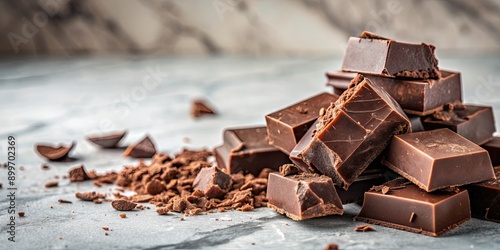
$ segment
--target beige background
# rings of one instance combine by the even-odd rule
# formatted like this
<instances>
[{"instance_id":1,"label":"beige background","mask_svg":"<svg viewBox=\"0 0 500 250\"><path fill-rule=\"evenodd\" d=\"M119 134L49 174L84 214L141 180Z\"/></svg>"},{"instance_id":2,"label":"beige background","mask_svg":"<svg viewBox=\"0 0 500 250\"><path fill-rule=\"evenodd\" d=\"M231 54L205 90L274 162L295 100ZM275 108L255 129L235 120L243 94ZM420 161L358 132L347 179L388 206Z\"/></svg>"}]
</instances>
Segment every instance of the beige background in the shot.
<instances>
[{"instance_id":1,"label":"beige background","mask_svg":"<svg viewBox=\"0 0 500 250\"><path fill-rule=\"evenodd\" d=\"M0 54L8 55L25 54L61 54L65 55L80 54L139 53L158 54L234 54L271 55L309 55L342 54L347 37L355 35L366 29L391 37L412 42L424 41L435 44L439 50L471 49L475 51L498 51L500 47L500 1L494 0L472 1L427 1L381 0L370 1L268 0L245 1L241 0L200 0L178 1L155 0L147 1L121 0L93 0L81 1L59 0L36 0L0 1Z\"/></svg>"}]
</instances>

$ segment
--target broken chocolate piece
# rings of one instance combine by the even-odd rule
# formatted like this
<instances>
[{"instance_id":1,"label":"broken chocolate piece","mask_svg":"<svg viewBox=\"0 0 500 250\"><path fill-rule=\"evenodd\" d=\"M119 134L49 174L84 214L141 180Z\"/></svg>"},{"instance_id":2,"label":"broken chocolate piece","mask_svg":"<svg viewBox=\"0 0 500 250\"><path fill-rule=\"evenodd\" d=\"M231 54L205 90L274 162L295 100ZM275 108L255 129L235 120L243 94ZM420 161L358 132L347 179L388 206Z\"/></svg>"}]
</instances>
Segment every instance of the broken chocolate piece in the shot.
<instances>
[{"instance_id":1,"label":"broken chocolate piece","mask_svg":"<svg viewBox=\"0 0 500 250\"><path fill-rule=\"evenodd\" d=\"M281 166L280 165L279 170L280 174L284 176L293 175L299 174L299 173L303 172L293 164L285 164Z\"/></svg>"},{"instance_id":2,"label":"broken chocolate piece","mask_svg":"<svg viewBox=\"0 0 500 250\"><path fill-rule=\"evenodd\" d=\"M86 192L82 193L78 192L75 194L75 197L81 200L86 201L93 201L99 199L104 199L105 197L105 195L103 194L97 193L93 191L91 192Z\"/></svg>"},{"instance_id":3,"label":"broken chocolate piece","mask_svg":"<svg viewBox=\"0 0 500 250\"><path fill-rule=\"evenodd\" d=\"M418 44L413 44L398 42L393 40L373 38L380 37L375 35L368 37L350 37L347 46L342 66L342 71L372 74L390 77L400 77L426 79L429 78L439 78L438 61L434 55L435 47L424 43Z\"/></svg>"},{"instance_id":4,"label":"broken chocolate piece","mask_svg":"<svg viewBox=\"0 0 500 250\"><path fill-rule=\"evenodd\" d=\"M191 111L191 113L192 117L197 118L203 115L215 115L216 113L213 108L210 107L210 105L208 105L206 100L202 100L201 99L197 100L194 100L192 104Z\"/></svg>"},{"instance_id":5,"label":"broken chocolate piece","mask_svg":"<svg viewBox=\"0 0 500 250\"><path fill-rule=\"evenodd\" d=\"M149 158L153 157L156 153L156 149L154 143L150 137L149 135L146 135L144 139L133 145L130 145L125 151L123 155L126 156L134 158Z\"/></svg>"},{"instance_id":6,"label":"broken chocolate piece","mask_svg":"<svg viewBox=\"0 0 500 250\"><path fill-rule=\"evenodd\" d=\"M96 135L91 135L87 136L87 140L91 142L104 148L116 148L118 144L125 135L126 135L127 131L125 130L121 131L112 133Z\"/></svg>"},{"instance_id":7,"label":"broken chocolate piece","mask_svg":"<svg viewBox=\"0 0 500 250\"><path fill-rule=\"evenodd\" d=\"M134 209L137 205L136 203L127 200L121 199L116 199L118 200L114 200L111 202L111 206L116 210L121 211L129 211Z\"/></svg>"},{"instance_id":8,"label":"broken chocolate piece","mask_svg":"<svg viewBox=\"0 0 500 250\"><path fill-rule=\"evenodd\" d=\"M309 145L310 144L313 137L313 134L315 134L317 125L317 120L316 120L303 136L292 150L289 155L290 160L298 167L301 171L309 173L315 173L316 171L315 169L304 162L300 155ZM323 116L325 111L323 109Z\"/></svg>"},{"instance_id":9,"label":"broken chocolate piece","mask_svg":"<svg viewBox=\"0 0 500 250\"><path fill-rule=\"evenodd\" d=\"M494 137L492 140L480 146L483 148L488 151L489 155L493 165L496 166L500 165L500 137Z\"/></svg>"},{"instance_id":10,"label":"broken chocolate piece","mask_svg":"<svg viewBox=\"0 0 500 250\"><path fill-rule=\"evenodd\" d=\"M69 174L69 178L71 182L80 182L88 180L90 180L90 179L86 172L83 164L82 164L78 166L71 169L70 168Z\"/></svg>"},{"instance_id":11,"label":"broken chocolate piece","mask_svg":"<svg viewBox=\"0 0 500 250\"><path fill-rule=\"evenodd\" d=\"M365 77L370 79L372 83L381 87L398 102L406 113L421 116L428 115L443 109L443 105L450 103L458 103L462 101L461 82L461 74L456 72L441 70L440 73L442 77L438 79L428 79L424 80L414 79L389 78L375 75L364 74ZM341 94L346 90L350 82L356 75L356 73L337 71L331 71L326 73L328 80L327 85L332 86L334 93Z\"/></svg>"},{"instance_id":12,"label":"broken chocolate piece","mask_svg":"<svg viewBox=\"0 0 500 250\"><path fill-rule=\"evenodd\" d=\"M355 218L356 221L360 221L426 235L431 236L439 236L457 227L461 224L470 219L470 206L467 190L451 191L439 191L428 193L412 184L408 184L407 179L399 178L383 184L391 189L389 193L383 194L379 191L373 190L365 193L364 203L360 212Z\"/></svg>"},{"instance_id":13,"label":"broken chocolate piece","mask_svg":"<svg viewBox=\"0 0 500 250\"><path fill-rule=\"evenodd\" d=\"M469 185L466 187L469 193L469 197L470 199L472 216L476 218L498 222L500 222L500 166L496 166L494 170L496 176L496 180L492 180L474 184Z\"/></svg>"},{"instance_id":14,"label":"broken chocolate piece","mask_svg":"<svg viewBox=\"0 0 500 250\"><path fill-rule=\"evenodd\" d=\"M303 138L309 142L298 156L312 169L316 169L323 174L332 178L337 183L341 183L345 190L388 145L392 136L412 131L410 122L395 100L386 93L382 88L375 85L368 79L359 74L352 82L350 88L333 104L327 110L317 121L316 130L312 137Z\"/></svg>"},{"instance_id":15,"label":"broken chocolate piece","mask_svg":"<svg viewBox=\"0 0 500 250\"><path fill-rule=\"evenodd\" d=\"M375 231L375 230L372 226L368 225L359 225L361 226L356 226L354 229L354 231L362 232Z\"/></svg>"},{"instance_id":16,"label":"broken chocolate piece","mask_svg":"<svg viewBox=\"0 0 500 250\"><path fill-rule=\"evenodd\" d=\"M223 196L227 192L230 187L231 183L231 177L214 166L215 167L205 168L201 169L201 170L196 177L193 183L193 189L197 189L203 191L207 198L218 198Z\"/></svg>"},{"instance_id":17,"label":"broken chocolate piece","mask_svg":"<svg viewBox=\"0 0 500 250\"><path fill-rule=\"evenodd\" d=\"M289 154L309 128L319 116L319 112L322 108L326 109L330 104L336 101L339 97L326 93L321 93L275 112L265 116L267 127L267 132L269 136L269 144L281 149L284 153Z\"/></svg>"},{"instance_id":18,"label":"broken chocolate piece","mask_svg":"<svg viewBox=\"0 0 500 250\"><path fill-rule=\"evenodd\" d=\"M218 167L227 169L229 174L237 173L241 171L245 173L252 173L253 175L257 175L265 168L270 168L274 170L278 170L280 166L290 162L287 155L269 144L266 139L267 135L267 131L265 127L254 127L250 128L246 128L226 129L223 133L224 145L214 148L214 153Z\"/></svg>"},{"instance_id":19,"label":"broken chocolate piece","mask_svg":"<svg viewBox=\"0 0 500 250\"><path fill-rule=\"evenodd\" d=\"M67 159L68 157L69 152L73 149L76 144L76 142L72 142L72 144L68 146L61 145L57 146L50 145L46 144L39 144L35 145L35 151L41 156L49 160L54 161L59 161Z\"/></svg>"},{"instance_id":20,"label":"broken chocolate piece","mask_svg":"<svg viewBox=\"0 0 500 250\"><path fill-rule=\"evenodd\" d=\"M267 193L268 202L267 206L295 220L302 220L336 214L343 214L343 209L341 201L336 192L332 181L329 177L306 173L299 175L285 176L275 173L270 173L268 182Z\"/></svg>"},{"instance_id":21,"label":"broken chocolate piece","mask_svg":"<svg viewBox=\"0 0 500 250\"><path fill-rule=\"evenodd\" d=\"M335 188L339 197L343 204L347 204L352 203L362 204L364 197L364 193L374 186L379 185L387 181L383 175L381 170L377 169L372 169L368 168L349 186L348 190L343 189L342 187L335 183Z\"/></svg>"},{"instance_id":22,"label":"broken chocolate piece","mask_svg":"<svg viewBox=\"0 0 500 250\"><path fill-rule=\"evenodd\" d=\"M430 130L442 128L447 128L459 134L469 140L479 145L483 144L489 141L493 138L493 134L496 130L492 107L487 106L469 105L459 105L461 106L446 109L435 113L422 120L425 130Z\"/></svg>"},{"instance_id":23,"label":"broken chocolate piece","mask_svg":"<svg viewBox=\"0 0 500 250\"><path fill-rule=\"evenodd\" d=\"M495 178L492 165L488 155L487 151L452 131L448 129L440 129L436 130L394 136L383 161L384 164L397 173L401 175L428 192L452 186L458 186L478 182Z\"/></svg>"}]
</instances>

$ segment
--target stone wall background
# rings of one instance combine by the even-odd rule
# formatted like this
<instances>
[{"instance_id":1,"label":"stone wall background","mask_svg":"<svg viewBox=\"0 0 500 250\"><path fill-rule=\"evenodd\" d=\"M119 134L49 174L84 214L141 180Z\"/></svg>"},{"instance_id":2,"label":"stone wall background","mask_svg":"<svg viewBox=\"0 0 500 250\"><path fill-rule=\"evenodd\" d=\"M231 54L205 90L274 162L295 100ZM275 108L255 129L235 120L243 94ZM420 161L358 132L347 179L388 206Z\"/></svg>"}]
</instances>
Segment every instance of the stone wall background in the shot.
<instances>
[{"instance_id":1,"label":"stone wall background","mask_svg":"<svg viewBox=\"0 0 500 250\"><path fill-rule=\"evenodd\" d=\"M304 0L195 0L181 1L153 0L140 1L130 0L43 0L37 1L18 0L14 1L0 1L0 55L39 55L52 54L63 55L86 54L120 54L125 53L162 55L166 54L211 55L217 54L270 55L308 55L343 54L347 37L359 35L365 29L387 36L410 42L424 41L436 45L439 51L454 50L467 50L487 52L500 51L500 0L467 1L463 0L437 1L433 0L413 1L398 0L348 1Z\"/></svg>"}]
</instances>

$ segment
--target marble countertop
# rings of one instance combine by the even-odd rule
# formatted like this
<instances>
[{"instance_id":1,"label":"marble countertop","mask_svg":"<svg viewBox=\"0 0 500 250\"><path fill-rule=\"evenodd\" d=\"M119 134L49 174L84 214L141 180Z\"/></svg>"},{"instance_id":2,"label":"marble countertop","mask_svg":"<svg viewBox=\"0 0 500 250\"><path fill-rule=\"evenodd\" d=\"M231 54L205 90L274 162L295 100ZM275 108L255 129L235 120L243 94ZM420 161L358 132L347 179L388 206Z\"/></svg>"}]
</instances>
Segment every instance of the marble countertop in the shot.
<instances>
[{"instance_id":1,"label":"marble countertop","mask_svg":"<svg viewBox=\"0 0 500 250\"><path fill-rule=\"evenodd\" d=\"M251 212L235 211L190 217L180 220L181 216L174 213L166 216L158 216L153 210L127 212L128 218L122 220L108 202L98 205L77 200L73 193L88 191L112 192L113 186L94 187L91 182L71 183L66 180L59 180L60 188L44 189L45 182L56 180L55 175L65 175L70 167L82 163L88 168L101 173L112 170L118 171L136 161L122 157L120 151L102 151L84 140L85 135L104 131L128 129L129 133L125 140L126 144L135 142L147 133L151 134L161 152L174 153L183 148L209 148L222 143L222 130L227 127L265 124L264 115L322 91L330 91L325 85L324 71L340 68L340 58L255 58L233 57L138 57L73 58L17 58L0 60L0 163L7 160L7 137L11 135L17 139L17 165L26 169L17 171L16 210L26 212L26 217L16 219L16 242L8 242L9 201L7 197L7 171L0 167L0 181L4 187L0 191L0 247L6 249L74 249L78 248L133 249L192 249L196 248L219 249L321 249L328 243L336 243L343 249L419 249L426 248L449 249L491 249L500 246L500 224L473 219L457 229L441 237L434 238L378 226L375 232L360 233L353 230L361 222L353 222L352 218L361 209L356 205L347 205L345 216L332 216L299 222L293 221L266 208L257 209ZM439 56L441 68L462 72L464 101L494 106L497 119L500 115L500 58L493 55L473 56L451 54ZM78 159L73 162L50 163L50 170L41 170L40 165L45 162L34 153L33 146L36 142L69 143L74 140L77 144L72 156ZM221 115L194 120L189 114L191 100L200 97L208 99ZM57 199L72 200L73 204L58 204ZM103 225L112 228L108 236L104 236Z\"/></svg>"}]
</instances>

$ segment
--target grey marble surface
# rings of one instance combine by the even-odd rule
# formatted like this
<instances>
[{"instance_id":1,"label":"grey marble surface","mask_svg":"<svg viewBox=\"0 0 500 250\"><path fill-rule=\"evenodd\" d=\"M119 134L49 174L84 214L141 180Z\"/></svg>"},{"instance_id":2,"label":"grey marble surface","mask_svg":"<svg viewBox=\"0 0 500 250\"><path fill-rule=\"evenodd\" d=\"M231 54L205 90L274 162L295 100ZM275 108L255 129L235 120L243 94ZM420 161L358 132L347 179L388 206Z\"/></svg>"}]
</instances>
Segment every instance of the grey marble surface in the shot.
<instances>
[{"instance_id":1,"label":"grey marble surface","mask_svg":"<svg viewBox=\"0 0 500 250\"><path fill-rule=\"evenodd\" d=\"M120 151L102 151L85 141L84 135L119 129L129 129L125 143L132 143L149 132L162 152L174 153L184 147L193 148L212 147L221 143L221 131L226 127L264 124L264 115L321 91L331 91L325 87L324 71L340 68L340 58L275 58L261 59L234 57L164 57L132 58L117 57L113 58L26 58L4 59L0 61L0 162L5 162L7 153L7 136L15 135L17 144L17 164L25 167L25 171L17 170L17 210L27 212L24 218L16 218L16 243L7 241L8 206L7 193L7 171L0 167L0 182L5 186L0 191L0 249L81 249L92 248L115 249L192 249L196 248L217 249L321 249L329 242L337 243L342 249L420 249L425 248L448 249L492 249L500 247L500 224L474 219L443 237L434 238L378 226L375 232L361 233L353 231L354 227L363 223L351 221L359 209L358 205L347 205L345 216L333 216L300 222L293 221L264 207L250 212L229 212L190 217L181 222L179 214L159 216L152 210L127 212L127 219L121 219L108 203L98 205L77 200L74 196L75 191L98 191L112 193L114 186L93 187L91 182L74 184L60 179L60 188L44 189L45 182L55 180L54 175L65 175L70 167L80 163L100 173L122 169L123 165L133 164L137 161L123 158ZM495 55L473 56L452 54L439 56L441 67L462 72L465 102L494 105L496 117L500 117L500 58ZM73 155L78 161L62 163L50 163L51 169L44 171L39 166L45 162L32 151L35 142L71 142L73 139L78 143ZM203 96L215 105L221 115L195 120L189 116L190 100ZM58 204L57 199L72 200L73 204ZM101 226L108 226L112 229L106 237ZM184 137L191 138L188 144Z\"/></svg>"}]
</instances>

